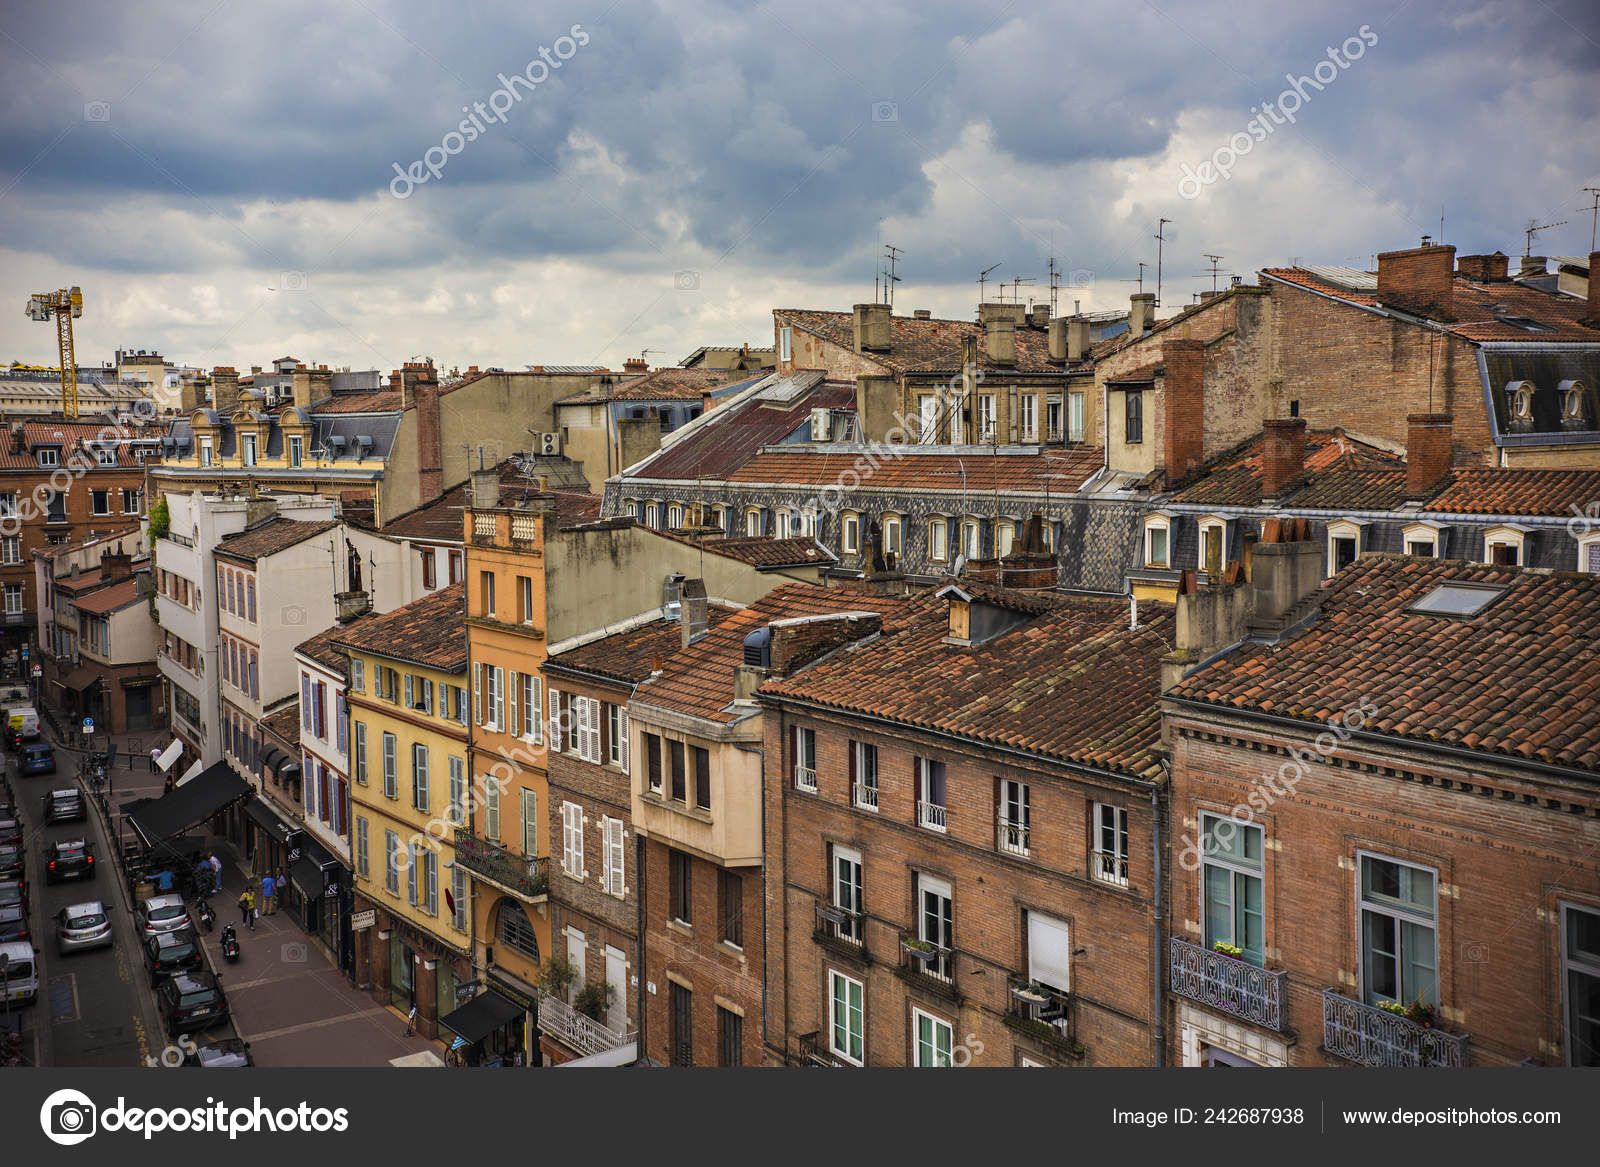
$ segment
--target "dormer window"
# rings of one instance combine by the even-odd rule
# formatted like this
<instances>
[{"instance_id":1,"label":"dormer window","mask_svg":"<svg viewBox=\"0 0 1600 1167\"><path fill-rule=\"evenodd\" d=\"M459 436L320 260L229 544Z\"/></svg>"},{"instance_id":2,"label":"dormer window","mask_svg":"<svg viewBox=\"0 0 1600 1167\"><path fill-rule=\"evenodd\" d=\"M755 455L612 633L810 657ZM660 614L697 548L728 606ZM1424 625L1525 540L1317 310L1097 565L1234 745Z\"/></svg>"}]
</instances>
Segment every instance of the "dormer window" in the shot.
<instances>
[{"instance_id":1,"label":"dormer window","mask_svg":"<svg viewBox=\"0 0 1600 1167\"><path fill-rule=\"evenodd\" d=\"M243 466L252 467L257 464L257 436L253 434L246 434L241 436L241 461Z\"/></svg>"},{"instance_id":2,"label":"dormer window","mask_svg":"<svg viewBox=\"0 0 1600 1167\"><path fill-rule=\"evenodd\" d=\"M1143 395L1141 390L1130 390L1125 393L1125 424L1124 439L1127 444L1138 444L1143 442Z\"/></svg>"},{"instance_id":3,"label":"dormer window","mask_svg":"<svg viewBox=\"0 0 1600 1167\"><path fill-rule=\"evenodd\" d=\"M1209 572L1209 566L1215 559L1219 572L1226 566L1228 545L1227 534L1227 520L1219 516L1208 515L1201 518L1197 524L1199 538L1197 570Z\"/></svg>"},{"instance_id":4,"label":"dormer window","mask_svg":"<svg viewBox=\"0 0 1600 1167\"><path fill-rule=\"evenodd\" d=\"M1577 570L1584 573L1600 574L1600 531L1578 540L1578 555Z\"/></svg>"},{"instance_id":5,"label":"dormer window","mask_svg":"<svg viewBox=\"0 0 1600 1167\"><path fill-rule=\"evenodd\" d=\"M38 465L43 468L53 468L60 465L60 448L53 446L36 448L36 454Z\"/></svg>"},{"instance_id":6,"label":"dormer window","mask_svg":"<svg viewBox=\"0 0 1600 1167\"><path fill-rule=\"evenodd\" d=\"M841 518L841 553L849 555L859 554L860 546L860 517L854 512L844 512Z\"/></svg>"},{"instance_id":7,"label":"dormer window","mask_svg":"<svg viewBox=\"0 0 1600 1167\"><path fill-rule=\"evenodd\" d=\"M117 463L116 452L114 448L101 446L96 448L96 464L103 467L115 466Z\"/></svg>"},{"instance_id":8,"label":"dormer window","mask_svg":"<svg viewBox=\"0 0 1600 1167\"><path fill-rule=\"evenodd\" d=\"M1148 517L1145 522L1144 567L1164 570L1170 568L1171 517L1159 514Z\"/></svg>"},{"instance_id":9,"label":"dormer window","mask_svg":"<svg viewBox=\"0 0 1600 1167\"><path fill-rule=\"evenodd\" d=\"M1329 523L1327 530L1328 544L1327 558L1329 575L1335 574L1355 561L1362 550L1364 524L1349 520L1339 520Z\"/></svg>"},{"instance_id":10,"label":"dormer window","mask_svg":"<svg viewBox=\"0 0 1600 1167\"><path fill-rule=\"evenodd\" d=\"M969 560L981 557L982 545L982 526L980 520L970 518L963 521L962 530L962 552Z\"/></svg>"},{"instance_id":11,"label":"dormer window","mask_svg":"<svg viewBox=\"0 0 1600 1167\"><path fill-rule=\"evenodd\" d=\"M288 437L288 455L290 467L297 468L302 466L303 454L303 438L297 435Z\"/></svg>"},{"instance_id":12,"label":"dormer window","mask_svg":"<svg viewBox=\"0 0 1600 1167\"><path fill-rule=\"evenodd\" d=\"M202 466L207 467L213 465L213 439L208 436L204 436L199 439L200 445L200 462Z\"/></svg>"},{"instance_id":13,"label":"dormer window","mask_svg":"<svg viewBox=\"0 0 1600 1167\"><path fill-rule=\"evenodd\" d=\"M948 559L948 520L943 517L934 517L929 520L928 529L928 559L934 562L942 562Z\"/></svg>"},{"instance_id":14,"label":"dormer window","mask_svg":"<svg viewBox=\"0 0 1600 1167\"><path fill-rule=\"evenodd\" d=\"M1416 557L1437 558L1442 556L1441 546L1444 528L1438 523L1424 521L1407 525L1402 530L1405 554Z\"/></svg>"},{"instance_id":15,"label":"dormer window","mask_svg":"<svg viewBox=\"0 0 1600 1167\"><path fill-rule=\"evenodd\" d=\"M1484 535L1485 542L1483 563L1513 566L1524 566L1526 561L1526 538L1530 528L1518 524L1508 524L1489 528Z\"/></svg>"}]
</instances>

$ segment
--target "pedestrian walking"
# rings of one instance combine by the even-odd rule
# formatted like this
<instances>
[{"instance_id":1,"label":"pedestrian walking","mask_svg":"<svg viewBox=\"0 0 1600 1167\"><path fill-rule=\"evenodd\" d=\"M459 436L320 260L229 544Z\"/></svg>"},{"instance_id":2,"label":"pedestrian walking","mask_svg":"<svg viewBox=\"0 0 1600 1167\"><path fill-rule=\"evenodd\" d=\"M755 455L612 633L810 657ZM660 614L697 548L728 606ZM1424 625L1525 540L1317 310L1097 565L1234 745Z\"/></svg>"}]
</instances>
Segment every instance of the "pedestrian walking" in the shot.
<instances>
[{"instance_id":1,"label":"pedestrian walking","mask_svg":"<svg viewBox=\"0 0 1600 1167\"><path fill-rule=\"evenodd\" d=\"M152 773L158 772L158 765L162 752L158 746L150 751L150 769Z\"/></svg>"},{"instance_id":2,"label":"pedestrian walking","mask_svg":"<svg viewBox=\"0 0 1600 1167\"><path fill-rule=\"evenodd\" d=\"M218 894L222 889L222 863L213 851L209 856L208 863L213 875L213 894Z\"/></svg>"},{"instance_id":3,"label":"pedestrian walking","mask_svg":"<svg viewBox=\"0 0 1600 1167\"><path fill-rule=\"evenodd\" d=\"M248 883L238 900L242 918L241 923L254 930L255 910L255 897Z\"/></svg>"},{"instance_id":4,"label":"pedestrian walking","mask_svg":"<svg viewBox=\"0 0 1600 1167\"><path fill-rule=\"evenodd\" d=\"M275 910L275 902L276 884L273 876L270 872L261 880L261 891L263 911L264 915L271 916Z\"/></svg>"}]
</instances>

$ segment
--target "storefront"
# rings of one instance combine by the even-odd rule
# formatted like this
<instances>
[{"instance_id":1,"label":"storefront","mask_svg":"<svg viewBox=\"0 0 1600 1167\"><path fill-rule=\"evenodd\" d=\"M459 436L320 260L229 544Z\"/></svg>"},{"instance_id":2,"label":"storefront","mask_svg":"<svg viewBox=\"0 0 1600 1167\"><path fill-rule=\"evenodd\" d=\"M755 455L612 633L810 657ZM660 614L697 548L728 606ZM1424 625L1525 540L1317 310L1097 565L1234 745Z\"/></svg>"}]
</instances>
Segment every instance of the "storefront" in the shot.
<instances>
[{"instance_id":1,"label":"storefront","mask_svg":"<svg viewBox=\"0 0 1600 1167\"><path fill-rule=\"evenodd\" d=\"M370 977L374 998L408 1015L414 1007L417 1033L430 1038L437 1036L440 1018L456 1010L459 1000L458 985L470 976L470 959L466 953L449 946L361 896L354 901L357 910L375 910L375 928L364 928L357 934L363 937L354 966L358 984Z\"/></svg>"},{"instance_id":2,"label":"storefront","mask_svg":"<svg viewBox=\"0 0 1600 1167\"><path fill-rule=\"evenodd\" d=\"M284 890L284 910L294 912L303 930L321 942L337 964L343 965L344 933L348 908L346 871L342 863L308 832L300 829L290 840L287 871L290 883Z\"/></svg>"},{"instance_id":3,"label":"storefront","mask_svg":"<svg viewBox=\"0 0 1600 1167\"><path fill-rule=\"evenodd\" d=\"M242 816L244 833L244 852L247 863L256 880L270 873L274 875L287 868L292 837L301 833L299 828L284 818L272 804L258 795L245 805Z\"/></svg>"},{"instance_id":4,"label":"storefront","mask_svg":"<svg viewBox=\"0 0 1600 1167\"><path fill-rule=\"evenodd\" d=\"M529 1064L526 1039L531 1002L504 987L479 987L455 1009L441 1018L441 1029L455 1035L451 1044L452 1060L466 1066L505 1067L521 1067Z\"/></svg>"}]
</instances>

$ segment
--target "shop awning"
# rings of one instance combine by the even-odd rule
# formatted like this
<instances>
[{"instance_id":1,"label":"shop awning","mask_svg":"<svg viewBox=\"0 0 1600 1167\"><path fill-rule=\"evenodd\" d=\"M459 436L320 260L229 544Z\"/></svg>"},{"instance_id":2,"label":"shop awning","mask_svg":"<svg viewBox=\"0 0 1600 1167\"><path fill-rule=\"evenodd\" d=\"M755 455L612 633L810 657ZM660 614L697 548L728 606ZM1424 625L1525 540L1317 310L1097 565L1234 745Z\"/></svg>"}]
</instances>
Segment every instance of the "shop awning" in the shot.
<instances>
[{"instance_id":1,"label":"shop awning","mask_svg":"<svg viewBox=\"0 0 1600 1167\"><path fill-rule=\"evenodd\" d=\"M153 847L186 831L250 794L250 785L225 762L218 762L165 795L130 813L128 820L145 847Z\"/></svg>"},{"instance_id":2,"label":"shop awning","mask_svg":"<svg viewBox=\"0 0 1600 1167\"><path fill-rule=\"evenodd\" d=\"M311 897L323 896L331 882L336 882L338 872L344 865L307 832L303 831L298 836L297 846L300 853L298 857L291 860L288 874L304 896Z\"/></svg>"},{"instance_id":3,"label":"shop awning","mask_svg":"<svg viewBox=\"0 0 1600 1167\"><path fill-rule=\"evenodd\" d=\"M294 828L271 808L263 798L256 797L247 804L244 811L246 817L257 824L271 836L280 842L284 841Z\"/></svg>"},{"instance_id":4,"label":"shop awning","mask_svg":"<svg viewBox=\"0 0 1600 1167\"><path fill-rule=\"evenodd\" d=\"M523 1013L523 1008L490 989L485 989L469 1001L441 1019L440 1024L472 1043L480 1042Z\"/></svg>"},{"instance_id":5,"label":"shop awning","mask_svg":"<svg viewBox=\"0 0 1600 1167\"><path fill-rule=\"evenodd\" d=\"M162 772L168 771L176 762L180 758L183 751L183 742L176 738L162 752L156 760L159 768Z\"/></svg>"}]
</instances>

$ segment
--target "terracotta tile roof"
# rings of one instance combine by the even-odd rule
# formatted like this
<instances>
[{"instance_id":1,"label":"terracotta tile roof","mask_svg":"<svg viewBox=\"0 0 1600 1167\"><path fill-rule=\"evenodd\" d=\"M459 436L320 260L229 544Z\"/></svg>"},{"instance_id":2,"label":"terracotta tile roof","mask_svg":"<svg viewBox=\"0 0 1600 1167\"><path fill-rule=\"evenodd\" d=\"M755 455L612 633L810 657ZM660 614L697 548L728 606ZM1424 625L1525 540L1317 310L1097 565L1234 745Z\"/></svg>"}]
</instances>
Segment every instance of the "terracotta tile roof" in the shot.
<instances>
[{"instance_id":1,"label":"terracotta tile roof","mask_svg":"<svg viewBox=\"0 0 1600 1167\"><path fill-rule=\"evenodd\" d=\"M727 476L729 481L770 483L791 486L825 487L857 478L863 487L890 489L928 489L981 491L1010 490L1067 493L1077 489L1104 466L1104 453L1099 447L1067 450L1040 447L1038 453L997 455L986 453L919 453L892 457L884 455L870 474L859 470L860 453L829 453L805 449L760 453Z\"/></svg>"},{"instance_id":2,"label":"terracotta tile roof","mask_svg":"<svg viewBox=\"0 0 1600 1167\"><path fill-rule=\"evenodd\" d=\"M979 367L998 372L1063 374L1068 366L1050 362L1047 331L1019 325L1015 331L1015 364L1002 366L989 361L983 343L983 328L974 321L893 316L890 323L890 351L867 354L868 358L896 371L907 372L959 370L966 338L976 337ZM854 346L854 317L852 312L830 312L795 309L775 309L775 317L851 351Z\"/></svg>"},{"instance_id":3,"label":"terracotta tile roof","mask_svg":"<svg viewBox=\"0 0 1600 1167\"><path fill-rule=\"evenodd\" d=\"M345 648L452 673L465 672L468 662L468 644L465 620L464 585L455 584L385 614L371 616L342 630L331 642Z\"/></svg>"},{"instance_id":4,"label":"terracotta tile roof","mask_svg":"<svg viewBox=\"0 0 1600 1167\"><path fill-rule=\"evenodd\" d=\"M1160 775L1160 659L1169 652L1174 620L1170 605L1140 604L1141 628L1128 630L1128 606L1123 600L1064 599L995 639L973 647L943 643L948 631L948 601L925 598L905 626L857 652L838 654L785 679L767 682L760 692L948 733L1066 761L1151 779Z\"/></svg>"},{"instance_id":5,"label":"terracotta tile roof","mask_svg":"<svg viewBox=\"0 0 1600 1167\"><path fill-rule=\"evenodd\" d=\"M1447 486L1426 504L1428 510L1448 513L1531 516L1573 516L1593 513L1588 509L1600 499L1600 469L1457 469Z\"/></svg>"},{"instance_id":6,"label":"terracotta tile roof","mask_svg":"<svg viewBox=\"0 0 1600 1167\"><path fill-rule=\"evenodd\" d=\"M340 520L300 521L281 516L275 517L257 526L223 538L215 548L214 553L229 558L247 560L253 562L277 553L340 525Z\"/></svg>"},{"instance_id":7,"label":"terracotta tile roof","mask_svg":"<svg viewBox=\"0 0 1600 1167\"><path fill-rule=\"evenodd\" d=\"M725 480L766 446L781 443L808 421L813 408L854 409L857 391L853 383L824 381L786 404L752 397L736 404L723 404L695 424L696 428L670 443L640 466L636 474L643 478L676 480L701 478Z\"/></svg>"},{"instance_id":8,"label":"terracotta tile roof","mask_svg":"<svg viewBox=\"0 0 1600 1167\"><path fill-rule=\"evenodd\" d=\"M125 528L103 533L91 532L83 538L73 543L58 545L49 545L34 550L34 555L48 559L53 559L85 549L99 543L138 535L140 528L135 525Z\"/></svg>"},{"instance_id":9,"label":"terracotta tile roof","mask_svg":"<svg viewBox=\"0 0 1600 1167\"><path fill-rule=\"evenodd\" d=\"M374 619L370 613L344 625L335 625L297 645L294 651L298 654L303 655L332 672L342 675L347 675L348 663L347 653L339 646L339 639L348 635L352 629L364 627L363 622Z\"/></svg>"},{"instance_id":10,"label":"terracotta tile roof","mask_svg":"<svg viewBox=\"0 0 1600 1167\"><path fill-rule=\"evenodd\" d=\"M681 628L678 620L659 620L635 628L591 641L546 659L543 667L547 670L568 669L609 678L631 686L647 678L657 661L663 662L681 650ZM713 604L708 606L708 629L715 629L737 610Z\"/></svg>"},{"instance_id":11,"label":"terracotta tile roof","mask_svg":"<svg viewBox=\"0 0 1600 1167\"><path fill-rule=\"evenodd\" d=\"M126 439L144 439L159 449L160 434L102 422L29 420L24 422L10 433L0 431L0 469L40 469L34 447L41 446L60 446L60 462L68 463L79 443L83 443L90 473L100 470L141 468L143 464L134 454ZM116 467L98 465L93 447L100 439L115 442ZM15 450L19 437L22 450Z\"/></svg>"},{"instance_id":12,"label":"terracotta tile roof","mask_svg":"<svg viewBox=\"0 0 1600 1167\"><path fill-rule=\"evenodd\" d=\"M616 385L609 393L599 390L576 394L559 400L556 404L591 404L612 401L637 401L670 400L700 401L704 392L720 388L729 382L726 370L697 367L688 368L664 367Z\"/></svg>"},{"instance_id":13,"label":"terracotta tile roof","mask_svg":"<svg viewBox=\"0 0 1600 1167\"><path fill-rule=\"evenodd\" d=\"M460 544L462 540L464 513L471 485L463 483L445 492L439 499L396 517L382 527L382 533L395 537ZM602 501L601 496L579 491L551 489L548 493L555 499L558 528L567 528L599 519ZM509 459L499 464L502 504L517 501L529 493L537 494L537 484L521 473L515 459Z\"/></svg>"},{"instance_id":14,"label":"terracotta tile roof","mask_svg":"<svg viewBox=\"0 0 1600 1167\"><path fill-rule=\"evenodd\" d=\"M109 613L133 602L138 599L138 581L130 577L100 589L74 601L73 606L83 613L98 615Z\"/></svg>"},{"instance_id":15,"label":"terracotta tile roof","mask_svg":"<svg viewBox=\"0 0 1600 1167\"><path fill-rule=\"evenodd\" d=\"M601 516L602 496L587 492L551 489L548 493L555 499L558 529L565 529L598 520Z\"/></svg>"},{"instance_id":16,"label":"terracotta tile roof","mask_svg":"<svg viewBox=\"0 0 1600 1167\"><path fill-rule=\"evenodd\" d=\"M1452 320L1446 324L1447 330L1470 341L1540 343L1586 342L1600 345L1600 330L1577 323L1589 315L1585 300L1538 290L1513 282L1478 283L1458 274L1452 286ZM1300 268L1267 268L1261 274L1280 281L1366 307L1381 307L1381 300L1375 292L1345 289ZM1545 327L1532 331L1508 320L1509 316L1525 318Z\"/></svg>"},{"instance_id":17,"label":"terracotta tile roof","mask_svg":"<svg viewBox=\"0 0 1600 1167\"><path fill-rule=\"evenodd\" d=\"M1152 382L1156 376L1164 371L1164 362L1156 361L1144 365L1118 376L1107 378L1105 383L1109 385L1120 384L1140 384Z\"/></svg>"},{"instance_id":18,"label":"terracotta tile roof","mask_svg":"<svg viewBox=\"0 0 1600 1167\"><path fill-rule=\"evenodd\" d=\"M1292 486L1281 500L1287 505L1312 507L1378 509L1399 504L1404 498L1405 481L1404 462L1400 456L1360 441L1337 429L1307 431L1305 453L1306 472L1297 488ZM1176 503L1240 507L1260 505L1264 443L1260 433L1213 460L1198 479L1169 496Z\"/></svg>"},{"instance_id":19,"label":"terracotta tile roof","mask_svg":"<svg viewBox=\"0 0 1600 1167\"><path fill-rule=\"evenodd\" d=\"M772 621L852 611L878 612L887 627L906 616L914 602L906 597L877 595L845 587L826 588L816 585L796 583L782 586L746 608L726 618L703 639L665 659L662 676L641 684L634 695L639 702L718 722L731 723L738 716L724 709L733 701L734 668L743 661L743 637Z\"/></svg>"},{"instance_id":20,"label":"terracotta tile roof","mask_svg":"<svg viewBox=\"0 0 1600 1167\"><path fill-rule=\"evenodd\" d=\"M812 536L777 538L741 536L708 540L704 545L709 549L757 567L775 568L832 564L837 559Z\"/></svg>"},{"instance_id":21,"label":"terracotta tile roof","mask_svg":"<svg viewBox=\"0 0 1600 1167\"><path fill-rule=\"evenodd\" d=\"M402 393L391 390L380 390L372 392L334 395L314 404L312 411L313 415L361 413L396 412L415 407L404 403Z\"/></svg>"},{"instance_id":22,"label":"terracotta tile roof","mask_svg":"<svg viewBox=\"0 0 1600 1167\"><path fill-rule=\"evenodd\" d=\"M298 749L301 725L301 714L297 699L287 704L283 708L264 717L261 722L262 728L277 737L288 746Z\"/></svg>"},{"instance_id":23,"label":"terracotta tile roof","mask_svg":"<svg viewBox=\"0 0 1600 1167\"><path fill-rule=\"evenodd\" d=\"M1184 681L1171 694L1194 701L1328 724L1367 701L1376 707L1364 728L1427 745L1456 746L1514 758L1600 772L1600 705L1592 698L1600 684L1600 575L1527 571L1506 567L1375 554L1362 556L1321 591L1321 616L1300 633L1274 645L1246 645ZM1407 609L1445 581L1501 585L1508 590L1473 617L1457 618L1410 613Z\"/></svg>"}]
</instances>

